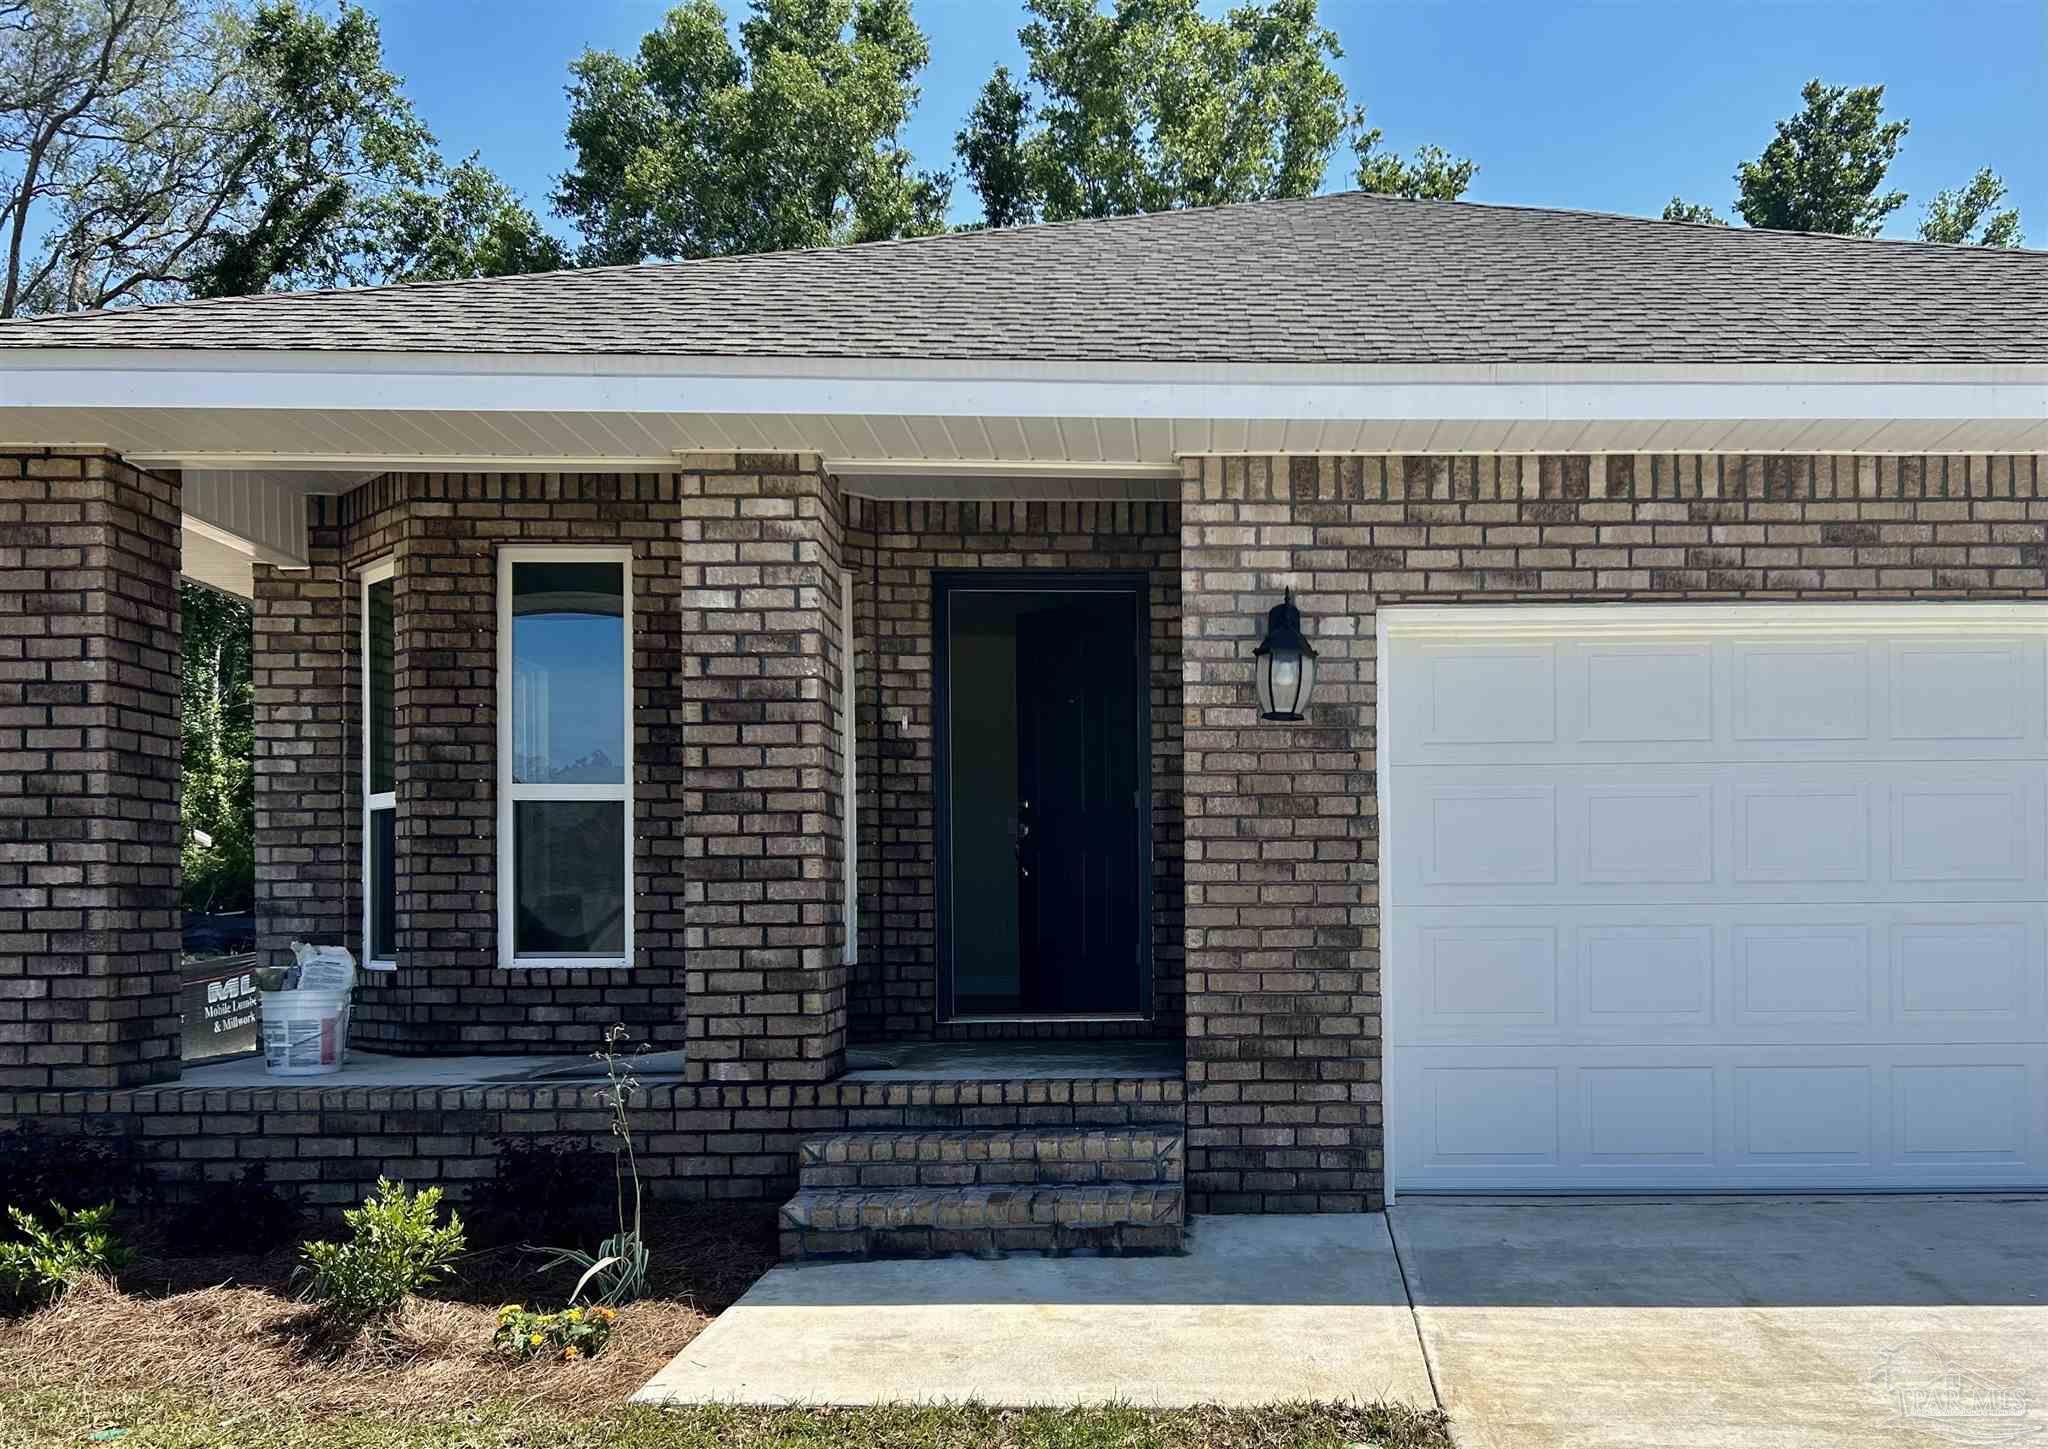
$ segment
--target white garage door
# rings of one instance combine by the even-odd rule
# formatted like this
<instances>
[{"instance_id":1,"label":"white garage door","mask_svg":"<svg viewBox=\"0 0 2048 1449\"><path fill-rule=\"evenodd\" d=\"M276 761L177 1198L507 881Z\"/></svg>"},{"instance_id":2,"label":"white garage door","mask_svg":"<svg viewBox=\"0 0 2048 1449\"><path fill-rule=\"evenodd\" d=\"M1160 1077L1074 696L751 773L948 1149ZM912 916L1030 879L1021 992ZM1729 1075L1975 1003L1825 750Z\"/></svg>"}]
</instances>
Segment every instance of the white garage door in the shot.
<instances>
[{"instance_id":1,"label":"white garage door","mask_svg":"<svg viewBox=\"0 0 2048 1449\"><path fill-rule=\"evenodd\" d=\"M1389 1150L1395 1191L2048 1186L2048 643L2048 606L1616 606L1547 609L1396 609L1383 613L1380 725Z\"/></svg>"}]
</instances>

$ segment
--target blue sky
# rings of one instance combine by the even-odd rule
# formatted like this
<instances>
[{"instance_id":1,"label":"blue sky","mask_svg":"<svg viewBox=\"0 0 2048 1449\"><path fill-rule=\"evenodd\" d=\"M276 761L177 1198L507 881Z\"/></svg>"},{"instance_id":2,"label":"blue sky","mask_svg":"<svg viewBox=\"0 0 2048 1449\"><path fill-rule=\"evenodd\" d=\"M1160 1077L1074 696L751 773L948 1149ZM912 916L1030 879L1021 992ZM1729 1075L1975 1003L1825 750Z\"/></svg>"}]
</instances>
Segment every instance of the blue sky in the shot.
<instances>
[{"instance_id":1,"label":"blue sky","mask_svg":"<svg viewBox=\"0 0 2048 1449\"><path fill-rule=\"evenodd\" d=\"M1807 79L1886 85L1887 114L1913 122L1890 182L1911 194L1887 234L1913 235L1926 199L1989 164L2007 180L2033 246L2048 247L2048 0L1344 0L1324 0L1323 15L1345 44L1344 80L1398 151L1432 140L1481 163L1469 200L1655 214L1674 192L1728 211L1736 162L1757 155ZM388 61L452 157L474 149L543 210L555 176L565 167L566 66L585 46L628 51L668 8L659 0L366 0L382 24ZM925 167L952 165L952 138L982 82L998 60L1020 69L1021 4L1008 0L913 0L934 55L907 139ZM1331 166L1329 189L1350 185L1348 157ZM977 214L964 183L954 193L960 220Z\"/></svg>"}]
</instances>

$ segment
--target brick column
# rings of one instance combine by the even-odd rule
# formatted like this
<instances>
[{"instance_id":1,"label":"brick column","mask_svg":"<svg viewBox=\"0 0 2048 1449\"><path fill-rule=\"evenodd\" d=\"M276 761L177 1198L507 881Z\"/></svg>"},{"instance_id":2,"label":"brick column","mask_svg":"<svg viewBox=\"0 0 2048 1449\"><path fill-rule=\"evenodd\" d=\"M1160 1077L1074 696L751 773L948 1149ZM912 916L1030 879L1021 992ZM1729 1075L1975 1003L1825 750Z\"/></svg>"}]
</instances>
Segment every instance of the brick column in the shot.
<instances>
[{"instance_id":1,"label":"brick column","mask_svg":"<svg viewBox=\"0 0 2048 1449\"><path fill-rule=\"evenodd\" d=\"M180 490L176 481L141 472L108 455L64 450L0 449L0 1085L35 1088L109 1088L174 1079L179 1073L180 912L179 907L179 644Z\"/></svg>"},{"instance_id":2,"label":"brick column","mask_svg":"<svg viewBox=\"0 0 2048 1449\"><path fill-rule=\"evenodd\" d=\"M1183 489L1183 563L1189 1207L1196 1211L1351 1211L1382 1206L1379 1001L1371 890L1375 858L1365 806L1371 792L1370 624L1369 576L1342 573L1356 522L1324 487L1320 459L1208 459L1191 461ZM1267 612L1291 585L1319 660L1309 720L1295 726L1260 721L1253 694L1252 658Z\"/></svg>"},{"instance_id":3,"label":"brick column","mask_svg":"<svg viewBox=\"0 0 2048 1449\"><path fill-rule=\"evenodd\" d=\"M740 455L686 460L679 499L683 544L678 685L685 829L682 861L689 1080L718 1082L816 1082L837 1076L843 1068L846 1019L841 818L840 495L812 458Z\"/></svg>"},{"instance_id":4,"label":"brick column","mask_svg":"<svg viewBox=\"0 0 2048 1449\"><path fill-rule=\"evenodd\" d=\"M328 516L333 500L310 499L309 569L254 568L252 643L255 833L255 904L259 951L274 964L286 964L292 939L345 943L361 960L359 695L356 683L360 607L341 562L340 535Z\"/></svg>"}]
</instances>

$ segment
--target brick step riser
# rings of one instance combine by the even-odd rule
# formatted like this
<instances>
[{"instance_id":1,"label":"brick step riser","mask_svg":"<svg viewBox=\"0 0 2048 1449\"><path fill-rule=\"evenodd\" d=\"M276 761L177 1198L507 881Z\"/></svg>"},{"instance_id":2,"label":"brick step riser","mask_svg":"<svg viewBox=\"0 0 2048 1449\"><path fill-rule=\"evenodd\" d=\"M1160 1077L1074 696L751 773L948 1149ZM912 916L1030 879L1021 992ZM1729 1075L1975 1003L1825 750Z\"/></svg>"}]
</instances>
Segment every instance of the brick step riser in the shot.
<instances>
[{"instance_id":1,"label":"brick step riser","mask_svg":"<svg viewBox=\"0 0 2048 1449\"><path fill-rule=\"evenodd\" d=\"M1183 1134L1172 1127L1095 1130L880 1133L831 1134L805 1140L798 1156L801 1189L1134 1184L1180 1184L1185 1172Z\"/></svg>"},{"instance_id":2,"label":"brick step riser","mask_svg":"<svg viewBox=\"0 0 2048 1449\"><path fill-rule=\"evenodd\" d=\"M1184 1216L1184 1197L1178 1184L1058 1184L1026 1187L927 1187L806 1190L783 1206L781 1244L784 1258L925 1256L958 1252L991 1255L1012 1251L1062 1252L1085 1249L1123 1253L1169 1253L1180 1249Z\"/></svg>"}]
</instances>

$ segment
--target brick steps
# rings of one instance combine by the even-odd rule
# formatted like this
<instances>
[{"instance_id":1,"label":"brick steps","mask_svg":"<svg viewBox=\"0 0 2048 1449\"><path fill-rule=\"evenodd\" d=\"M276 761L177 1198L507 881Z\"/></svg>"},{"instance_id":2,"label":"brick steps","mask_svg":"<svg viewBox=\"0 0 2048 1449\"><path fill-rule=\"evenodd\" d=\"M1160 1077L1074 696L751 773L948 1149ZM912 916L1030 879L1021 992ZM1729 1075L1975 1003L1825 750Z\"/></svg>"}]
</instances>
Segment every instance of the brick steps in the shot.
<instances>
[{"instance_id":1,"label":"brick steps","mask_svg":"<svg viewBox=\"0 0 2048 1449\"><path fill-rule=\"evenodd\" d=\"M1009 1251L1066 1252L1080 1248L1126 1253L1174 1252L1182 1246L1184 1131L1176 1124L1111 1127L946 1129L828 1133L805 1138L799 1149L799 1192L781 1209L782 1251L786 1259L833 1257L919 1257L961 1252L993 1257Z\"/></svg>"},{"instance_id":2,"label":"brick steps","mask_svg":"<svg viewBox=\"0 0 2048 1449\"><path fill-rule=\"evenodd\" d=\"M1016 1128L848 1132L809 1137L799 1147L799 1182L805 1188L871 1188L920 1186L1077 1185L1096 1183L1158 1183L1182 1181L1184 1132L1176 1126L1138 1126L1117 1128Z\"/></svg>"},{"instance_id":3,"label":"brick steps","mask_svg":"<svg viewBox=\"0 0 2048 1449\"><path fill-rule=\"evenodd\" d=\"M1146 1184L923 1187L884 1189L802 1189L781 1209L782 1247L785 1259L836 1257L922 1257L964 1252L993 1257L1012 1250L1060 1253L1083 1248L1123 1253L1160 1253L1180 1250L1184 1217L1183 1190L1179 1184Z\"/></svg>"}]
</instances>

